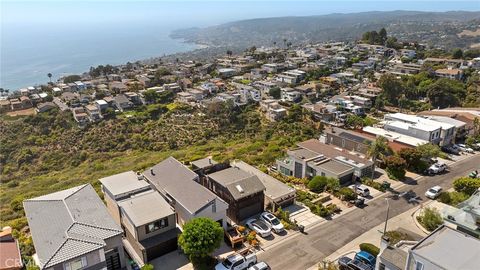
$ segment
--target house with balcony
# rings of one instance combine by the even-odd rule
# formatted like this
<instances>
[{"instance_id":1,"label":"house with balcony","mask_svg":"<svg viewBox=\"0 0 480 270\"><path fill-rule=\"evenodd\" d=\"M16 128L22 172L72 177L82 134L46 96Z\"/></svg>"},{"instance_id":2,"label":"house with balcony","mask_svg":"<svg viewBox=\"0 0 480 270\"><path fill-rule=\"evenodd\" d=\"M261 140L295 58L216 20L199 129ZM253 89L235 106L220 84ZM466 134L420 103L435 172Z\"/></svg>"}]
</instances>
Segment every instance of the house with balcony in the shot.
<instances>
[{"instance_id":1,"label":"house with balcony","mask_svg":"<svg viewBox=\"0 0 480 270\"><path fill-rule=\"evenodd\" d=\"M413 115L409 115L401 113L394 113L392 114L386 114L384 118L384 129L428 141L435 144L439 144L441 146L446 146L451 144L455 136L455 126L448 123L431 120L424 117L420 117Z\"/></svg>"},{"instance_id":2,"label":"house with balcony","mask_svg":"<svg viewBox=\"0 0 480 270\"><path fill-rule=\"evenodd\" d=\"M151 188L150 184L145 181L142 174L128 171L100 179L102 186L102 190L107 207L114 220L121 226L124 231L124 245L127 252L140 266L169 252L177 250L177 238L181 231L176 226L176 221L174 209L158 192Z\"/></svg>"},{"instance_id":3,"label":"house with balcony","mask_svg":"<svg viewBox=\"0 0 480 270\"><path fill-rule=\"evenodd\" d=\"M202 182L207 188L218 196L228 204L227 215L230 220L237 224L248 218L261 213L264 211L264 193L265 187L258 177L251 173L247 172L232 164L232 166L224 169L207 174L205 181Z\"/></svg>"},{"instance_id":4,"label":"house with balcony","mask_svg":"<svg viewBox=\"0 0 480 270\"><path fill-rule=\"evenodd\" d=\"M124 268L126 262L122 240L123 230L114 220L90 183L65 190L26 200L23 203L24 208L36 252L34 260L41 270L46 269L52 270L99 269L115 270Z\"/></svg>"},{"instance_id":5,"label":"house with balcony","mask_svg":"<svg viewBox=\"0 0 480 270\"><path fill-rule=\"evenodd\" d=\"M277 167L279 172L287 176L293 176L297 178L311 178L317 175L329 176L340 179L342 184L346 183L352 180L366 176L370 176L374 168L374 164L362 154L349 151L330 145L323 143L316 139L311 139L297 144L298 148L288 150L285 158L277 160Z\"/></svg>"},{"instance_id":6,"label":"house with balcony","mask_svg":"<svg viewBox=\"0 0 480 270\"><path fill-rule=\"evenodd\" d=\"M143 172L144 179L156 190L160 193L169 204L174 208L176 215L176 221L181 227L190 220L196 217L207 217L216 221L226 228L227 214L228 204L222 198L217 196L211 191L200 184L198 175L173 157L170 157Z\"/></svg>"}]
</instances>

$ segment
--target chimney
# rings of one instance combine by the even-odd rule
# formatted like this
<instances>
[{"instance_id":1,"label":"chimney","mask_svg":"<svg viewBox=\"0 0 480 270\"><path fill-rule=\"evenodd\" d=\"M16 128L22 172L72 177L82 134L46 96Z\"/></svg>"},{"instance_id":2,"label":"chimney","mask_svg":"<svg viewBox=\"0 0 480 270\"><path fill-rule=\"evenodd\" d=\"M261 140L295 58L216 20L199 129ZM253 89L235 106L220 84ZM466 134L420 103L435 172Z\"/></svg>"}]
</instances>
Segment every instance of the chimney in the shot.
<instances>
[{"instance_id":1,"label":"chimney","mask_svg":"<svg viewBox=\"0 0 480 270\"><path fill-rule=\"evenodd\" d=\"M155 175L153 168L152 167L150 171L151 175Z\"/></svg>"},{"instance_id":2,"label":"chimney","mask_svg":"<svg viewBox=\"0 0 480 270\"><path fill-rule=\"evenodd\" d=\"M140 172L136 172L137 178L139 181L144 179L144 177Z\"/></svg>"},{"instance_id":3,"label":"chimney","mask_svg":"<svg viewBox=\"0 0 480 270\"><path fill-rule=\"evenodd\" d=\"M381 237L380 250L381 252L387 248L388 248L389 244L389 237L384 235L384 236Z\"/></svg>"}]
</instances>

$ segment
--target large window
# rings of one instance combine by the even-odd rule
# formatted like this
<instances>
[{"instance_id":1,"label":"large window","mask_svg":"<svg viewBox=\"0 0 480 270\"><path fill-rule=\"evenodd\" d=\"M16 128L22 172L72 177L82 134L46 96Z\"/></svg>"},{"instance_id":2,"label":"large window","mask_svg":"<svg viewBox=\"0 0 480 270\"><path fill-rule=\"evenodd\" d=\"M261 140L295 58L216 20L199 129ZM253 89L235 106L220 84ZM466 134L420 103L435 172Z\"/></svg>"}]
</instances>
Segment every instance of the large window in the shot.
<instances>
[{"instance_id":1,"label":"large window","mask_svg":"<svg viewBox=\"0 0 480 270\"><path fill-rule=\"evenodd\" d=\"M164 228L168 226L168 218L163 218L165 219L158 220L149 224L146 225L145 228L147 234L154 232L160 229Z\"/></svg>"},{"instance_id":2,"label":"large window","mask_svg":"<svg viewBox=\"0 0 480 270\"><path fill-rule=\"evenodd\" d=\"M416 261L415 270L423 270L424 268L424 267L423 263L422 263L418 261Z\"/></svg>"},{"instance_id":3,"label":"large window","mask_svg":"<svg viewBox=\"0 0 480 270\"><path fill-rule=\"evenodd\" d=\"M82 257L82 258L75 259L71 261L64 263L64 269L67 270L79 270L85 268L87 265L87 261L86 257Z\"/></svg>"}]
</instances>

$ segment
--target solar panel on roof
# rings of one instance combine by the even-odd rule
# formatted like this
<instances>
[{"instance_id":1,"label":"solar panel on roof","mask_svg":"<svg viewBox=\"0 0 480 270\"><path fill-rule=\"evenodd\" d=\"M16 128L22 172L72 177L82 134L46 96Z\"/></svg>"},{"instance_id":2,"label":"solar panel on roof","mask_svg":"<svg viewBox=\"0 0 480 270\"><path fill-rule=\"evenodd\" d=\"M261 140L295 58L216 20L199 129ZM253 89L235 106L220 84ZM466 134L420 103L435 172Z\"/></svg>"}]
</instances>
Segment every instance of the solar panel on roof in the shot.
<instances>
[{"instance_id":1,"label":"solar panel on roof","mask_svg":"<svg viewBox=\"0 0 480 270\"><path fill-rule=\"evenodd\" d=\"M354 134L345 132L341 132L339 135L340 137L354 141L360 143L365 143L365 141L370 141L369 139L359 136L358 136Z\"/></svg>"}]
</instances>

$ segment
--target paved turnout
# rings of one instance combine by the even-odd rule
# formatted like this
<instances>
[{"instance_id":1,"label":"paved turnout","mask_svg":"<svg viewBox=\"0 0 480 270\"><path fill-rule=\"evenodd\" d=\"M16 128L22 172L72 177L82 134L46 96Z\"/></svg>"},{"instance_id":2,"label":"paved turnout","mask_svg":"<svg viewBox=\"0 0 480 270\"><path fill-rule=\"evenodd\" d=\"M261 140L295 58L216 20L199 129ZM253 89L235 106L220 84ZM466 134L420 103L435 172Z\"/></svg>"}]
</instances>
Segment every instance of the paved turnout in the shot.
<instances>
[{"instance_id":1,"label":"paved turnout","mask_svg":"<svg viewBox=\"0 0 480 270\"><path fill-rule=\"evenodd\" d=\"M307 230L307 234L297 234L274 246L259 254L258 254L259 261L265 261L274 269L300 269L304 270L320 262L329 255L370 229L384 222L386 213L386 202L382 197L368 202L368 205L362 209L357 209L330 221L311 228ZM396 216L414 207L419 204L428 200L424 195L425 191L429 188L435 185L441 185L445 191L452 187L452 183L455 178L467 175L472 170L480 168L480 155L476 155L451 165L450 172L441 175L429 177L420 177L417 182L414 180L404 186L398 188L397 191L401 196L393 196L390 202L390 217ZM413 198L419 196L419 200L410 200ZM393 195L387 193L385 197L389 197Z\"/></svg>"}]
</instances>

